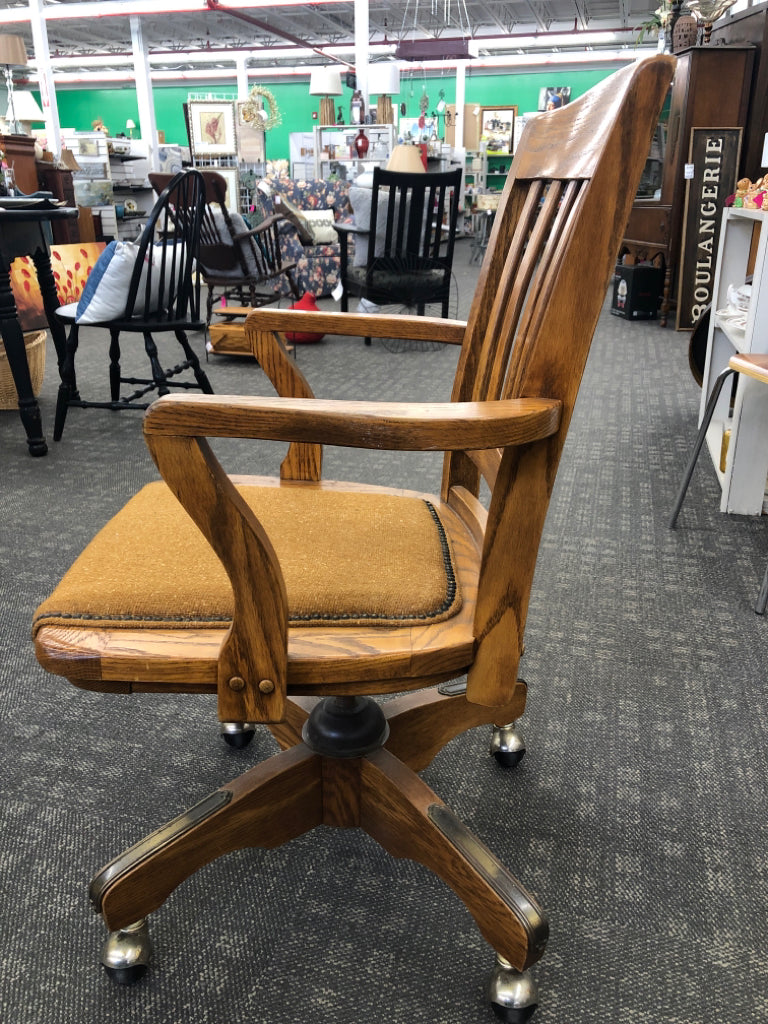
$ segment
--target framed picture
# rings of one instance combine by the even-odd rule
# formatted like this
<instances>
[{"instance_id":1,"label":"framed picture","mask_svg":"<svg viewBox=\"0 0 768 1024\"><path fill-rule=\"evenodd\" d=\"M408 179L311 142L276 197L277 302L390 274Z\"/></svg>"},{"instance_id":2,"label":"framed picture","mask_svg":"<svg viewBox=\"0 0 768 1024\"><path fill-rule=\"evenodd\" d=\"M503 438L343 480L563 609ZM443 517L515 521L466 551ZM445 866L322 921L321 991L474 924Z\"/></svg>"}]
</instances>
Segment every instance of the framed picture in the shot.
<instances>
[{"instance_id":1,"label":"framed picture","mask_svg":"<svg viewBox=\"0 0 768 1024\"><path fill-rule=\"evenodd\" d=\"M237 167L211 166L208 170L214 171L224 177L227 183L225 200L227 208L231 211L240 212L239 193L239 177Z\"/></svg>"},{"instance_id":2,"label":"framed picture","mask_svg":"<svg viewBox=\"0 0 768 1024\"><path fill-rule=\"evenodd\" d=\"M508 155L513 153L515 120L517 113L517 106L506 106L504 107L482 107L480 114L480 141L487 144L487 153L492 154L503 154Z\"/></svg>"},{"instance_id":3,"label":"framed picture","mask_svg":"<svg viewBox=\"0 0 768 1024\"><path fill-rule=\"evenodd\" d=\"M545 87L540 89L538 107L538 111L545 111L559 108L570 102L571 87Z\"/></svg>"},{"instance_id":4,"label":"framed picture","mask_svg":"<svg viewBox=\"0 0 768 1024\"><path fill-rule=\"evenodd\" d=\"M188 109L190 142L194 156L236 156L235 106L233 101L211 101L209 102L189 102Z\"/></svg>"},{"instance_id":5,"label":"framed picture","mask_svg":"<svg viewBox=\"0 0 768 1024\"><path fill-rule=\"evenodd\" d=\"M243 108L247 106L248 101L239 101L237 105L237 144L238 156L241 161L248 163L265 162L265 132L251 120L247 120L243 115Z\"/></svg>"}]
</instances>

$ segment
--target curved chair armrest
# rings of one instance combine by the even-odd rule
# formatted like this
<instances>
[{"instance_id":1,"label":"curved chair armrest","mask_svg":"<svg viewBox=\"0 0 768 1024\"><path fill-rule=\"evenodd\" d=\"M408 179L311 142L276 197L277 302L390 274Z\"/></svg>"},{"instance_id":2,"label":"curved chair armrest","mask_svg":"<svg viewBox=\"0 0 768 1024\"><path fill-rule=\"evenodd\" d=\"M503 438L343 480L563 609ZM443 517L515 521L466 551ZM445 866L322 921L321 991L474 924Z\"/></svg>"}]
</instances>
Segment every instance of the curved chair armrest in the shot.
<instances>
[{"instance_id":1,"label":"curved chair armrest","mask_svg":"<svg viewBox=\"0 0 768 1024\"><path fill-rule=\"evenodd\" d=\"M335 230L339 233L347 234L356 234L367 235L370 233L368 228L359 226L350 221L337 221L334 225Z\"/></svg>"},{"instance_id":2,"label":"curved chair armrest","mask_svg":"<svg viewBox=\"0 0 768 1024\"><path fill-rule=\"evenodd\" d=\"M253 331L276 331L283 334L295 331L317 331L328 334L359 337L387 337L416 340L427 340L449 344L462 345L465 336L466 322L435 317L405 316L395 316L332 312L305 312L262 307L251 311L246 320L246 333Z\"/></svg>"},{"instance_id":3,"label":"curved chair armrest","mask_svg":"<svg viewBox=\"0 0 768 1024\"><path fill-rule=\"evenodd\" d=\"M280 221L285 220L284 214L273 214L267 217L256 226L246 231L237 233L232 236L235 242L251 237L254 237L267 231Z\"/></svg>"},{"instance_id":4,"label":"curved chair armrest","mask_svg":"<svg viewBox=\"0 0 768 1024\"><path fill-rule=\"evenodd\" d=\"M194 396L173 395L160 398L147 411L144 422L144 435L191 437L237 437L296 442L307 442L357 448L412 451L477 450L526 444L552 436L559 428L562 404L556 400L533 398L481 402L411 403L384 403L262 397L206 395Z\"/></svg>"}]
</instances>

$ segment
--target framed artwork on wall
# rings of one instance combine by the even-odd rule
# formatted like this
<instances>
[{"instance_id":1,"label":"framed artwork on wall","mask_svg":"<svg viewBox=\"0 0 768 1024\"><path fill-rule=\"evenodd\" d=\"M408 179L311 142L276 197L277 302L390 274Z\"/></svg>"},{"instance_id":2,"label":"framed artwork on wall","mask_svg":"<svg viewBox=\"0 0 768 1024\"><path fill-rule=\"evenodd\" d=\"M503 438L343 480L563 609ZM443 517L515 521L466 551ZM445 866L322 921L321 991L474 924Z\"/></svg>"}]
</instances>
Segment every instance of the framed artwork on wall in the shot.
<instances>
[{"instance_id":1,"label":"framed artwork on wall","mask_svg":"<svg viewBox=\"0 0 768 1024\"><path fill-rule=\"evenodd\" d=\"M240 212L239 193L239 177L237 167L225 166L211 166L208 170L214 171L224 177L227 183L225 200L227 208L231 211Z\"/></svg>"},{"instance_id":2,"label":"framed artwork on wall","mask_svg":"<svg viewBox=\"0 0 768 1024\"><path fill-rule=\"evenodd\" d=\"M199 157L236 156L235 106L233 101L211 101L209 102L189 102L188 109L189 135L193 156Z\"/></svg>"},{"instance_id":3,"label":"framed artwork on wall","mask_svg":"<svg viewBox=\"0 0 768 1024\"><path fill-rule=\"evenodd\" d=\"M547 87L541 88L539 93L538 110L545 111L559 108L570 102L571 87Z\"/></svg>"},{"instance_id":4,"label":"framed artwork on wall","mask_svg":"<svg viewBox=\"0 0 768 1024\"><path fill-rule=\"evenodd\" d=\"M487 143L487 153L510 155L513 151L514 129L517 106L502 106L482 107L480 114L480 141Z\"/></svg>"}]
</instances>

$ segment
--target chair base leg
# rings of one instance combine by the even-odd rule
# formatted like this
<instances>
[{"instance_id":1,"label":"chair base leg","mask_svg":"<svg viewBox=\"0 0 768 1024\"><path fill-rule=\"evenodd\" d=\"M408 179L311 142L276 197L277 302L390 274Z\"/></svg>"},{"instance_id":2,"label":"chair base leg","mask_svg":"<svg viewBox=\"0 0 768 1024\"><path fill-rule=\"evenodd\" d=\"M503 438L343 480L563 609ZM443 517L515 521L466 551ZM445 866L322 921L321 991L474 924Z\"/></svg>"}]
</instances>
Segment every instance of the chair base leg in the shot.
<instances>
[{"instance_id":1,"label":"chair base leg","mask_svg":"<svg viewBox=\"0 0 768 1024\"><path fill-rule=\"evenodd\" d=\"M442 878L465 904L485 938L512 970L525 971L543 955L549 928L542 910L522 886L411 769L390 750L376 745L374 732L418 765L426 759L415 753L427 714L437 723L442 743L467 728L466 711L469 706L461 691L442 695L437 689L384 702L387 713L365 730L364 754L357 753L358 734L371 715L354 716L356 732L339 740L340 757L316 752L301 741L245 773L116 858L98 873L91 884L91 899L113 934L107 942L117 948L116 980L130 982L139 976L148 957L148 943L136 941L135 933L146 916L160 906L175 888L205 864L232 850L249 847L274 848L320 825L361 828L394 856L416 860ZM272 730L286 746L302 733L314 741L319 727L323 748L331 744L334 733L344 730L346 704L335 697L319 701L301 698L292 700L286 721ZM512 719L525 705L525 688L523 683L516 701L503 710ZM480 721L492 720L492 709L477 709ZM353 711L372 702L359 700ZM418 697L426 700L426 710L420 709ZM426 764L436 750L427 750Z\"/></svg>"},{"instance_id":2,"label":"chair base leg","mask_svg":"<svg viewBox=\"0 0 768 1024\"><path fill-rule=\"evenodd\" d=\"M755 607L756 614L763 615L768 603L768 567L767 565L761 587Z\"/></svg>"}]
</instances>

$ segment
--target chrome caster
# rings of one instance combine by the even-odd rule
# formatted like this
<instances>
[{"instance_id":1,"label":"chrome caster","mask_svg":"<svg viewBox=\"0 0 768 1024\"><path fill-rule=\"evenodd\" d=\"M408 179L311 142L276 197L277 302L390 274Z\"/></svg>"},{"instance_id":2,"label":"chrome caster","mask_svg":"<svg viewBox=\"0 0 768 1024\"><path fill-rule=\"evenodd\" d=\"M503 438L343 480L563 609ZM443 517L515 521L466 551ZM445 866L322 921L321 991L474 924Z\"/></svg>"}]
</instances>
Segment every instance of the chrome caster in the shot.
<instances>
[{"instance_id":1,"label":"chrome caster","mask_svg":"<svg viewBox=\"0 0 768 1024\"><path fill-rule=\"evenodd\" d=\"M102 963L110 979L117 984L130 985L138 982L147 970L151 953L151 944L146 920L142 919L134 924L110 933L102 949Z\"/></svg>"},{"instance_id":2,"label":"chrome caster","mask_svg":"<svg viewBox=\"0 0 768 1024\"><path fill-rule=\"evenodd\" d=\"M507 960L497 954L497 964L488 982L487 994L496 1016L507 1024L524 1024L531 1019L538 1005L538 991L529 971L517 971Z\"/></svg>"},{"instance_id":3,"label":"chrome caster","mask_svg":"<svg viewBox=\"0 0 768 1024\"><path fill-rule=\"evenodd\" d=\"M495 758L498 763L504 767L511 768L519 764L526 752L525 738L514 722L504 726L494 726L490 746L490 752Z\"/></svg>"},{"instance_id":4,"label":"chrome caster","mask_svg":"<svg viewBox=\"0 0 768 1024\"><path fill-rule=\"evenodd\" d=\"M231 747L235 749L243 749L249 745L253 738L255 733L255 727L254 723L248 722L220 722L220 733L226 743Z\"/></svg>"}]
</instances>

